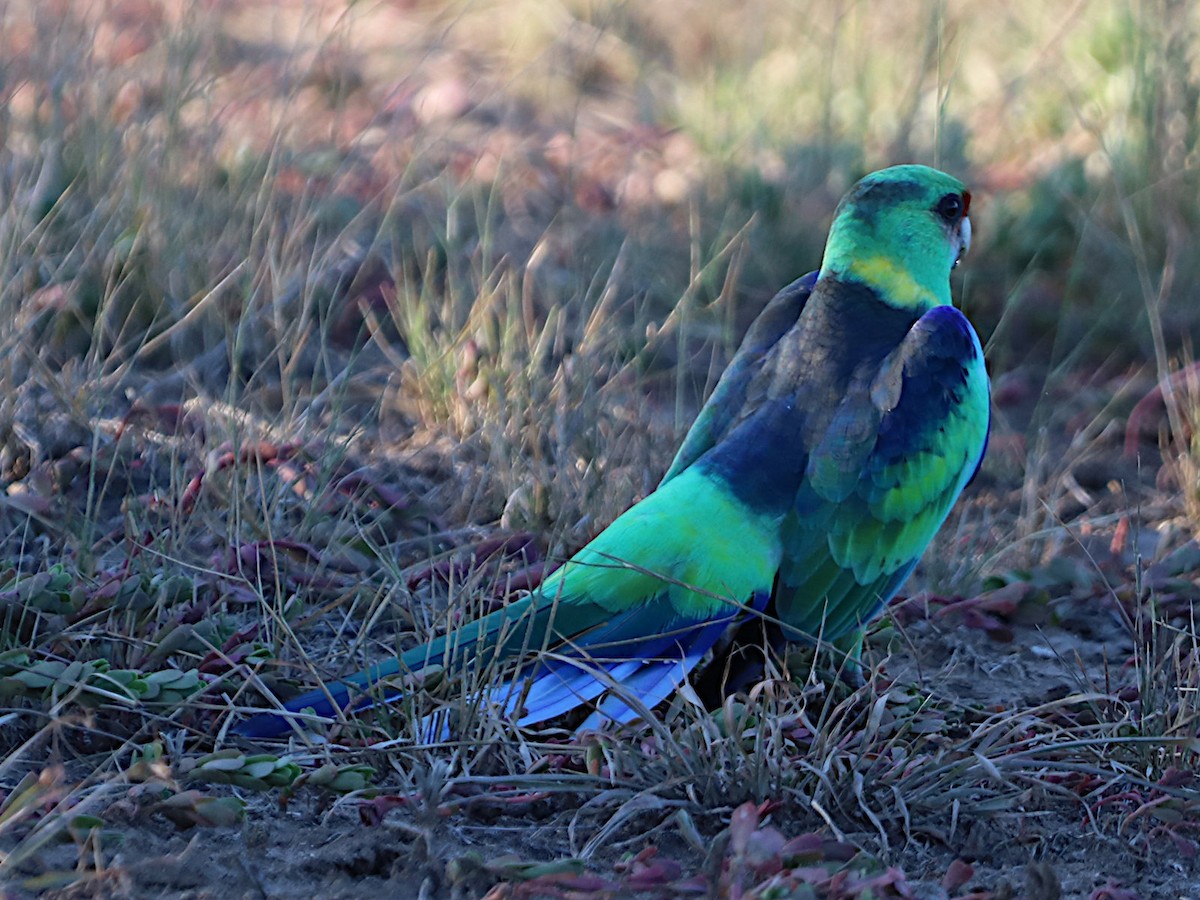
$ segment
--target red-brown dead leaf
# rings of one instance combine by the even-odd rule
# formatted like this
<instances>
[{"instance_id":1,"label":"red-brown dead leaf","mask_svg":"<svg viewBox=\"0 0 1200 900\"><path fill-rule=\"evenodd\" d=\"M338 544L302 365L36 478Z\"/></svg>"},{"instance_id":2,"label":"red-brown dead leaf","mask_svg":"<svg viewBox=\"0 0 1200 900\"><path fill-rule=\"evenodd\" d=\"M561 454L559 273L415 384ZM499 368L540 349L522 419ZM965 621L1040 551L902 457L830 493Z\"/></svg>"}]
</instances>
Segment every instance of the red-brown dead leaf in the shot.
<instances>
[{"instance_id":1,"label":"red-brown dead leaf","mask_svg":"<svg viewBox=\"0 0 1200 900\"><path fill-rule=\"evenodd\" d=\"M942 888L948 892L956 891L974 877L975 871L973 865L963 859L955 859L950 865L942 880Z\"/></svg>"}]
</instances>

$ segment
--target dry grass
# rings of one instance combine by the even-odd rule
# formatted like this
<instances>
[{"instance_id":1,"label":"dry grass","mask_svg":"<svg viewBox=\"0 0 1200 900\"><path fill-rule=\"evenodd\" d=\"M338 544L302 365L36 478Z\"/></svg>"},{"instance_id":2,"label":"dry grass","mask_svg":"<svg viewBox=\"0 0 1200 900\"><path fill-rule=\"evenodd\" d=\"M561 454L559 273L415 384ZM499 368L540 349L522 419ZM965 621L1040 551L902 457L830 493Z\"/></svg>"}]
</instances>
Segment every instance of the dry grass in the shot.
<instances>
[{"instance_id":1,"label":"dry grass","mask_svg":"<svg viewBox=\"0 0 1200 900\"><path fill-rule=\"evenodd\" d=\"M344 4L13 3L1 7L0 302L0 879L17 889L136 894L151 867L113 857L120 835L260 821L263 791L402 829L432 890L676 894L693 888L727 896L899 896L993 892L1016 879L1012 853L986 852L988 827L1016 846L1032 827L1069 890L1086 879L1049 835L1064 828L1129 864L1109 876L1129 880L1142 862L1190 866L1197 815L1196 484L1190 286L1196 282L1199 16L1184 2L1011 6L1005 12L937 2L905 11L870 3L492 3ZM378 712L276 756L230 746L230 713L351 670L505 600L651 490L749 320L776 288L815 265L835 197L862 171L907 159L959 171L976 188L977 243L957 292L986 335L997 390L990 459L898 607L873 636L869 684L855 692L827 687L802 653L713 714L684 692L636 733L573 740L565 730L521 733L470 707L471 688L431 679L408 707ZM444 822L502 822L517 835L445 845ZM447 707L465 728L452 744L425 743L419 717Z\"/></svg>"}]
</instances>

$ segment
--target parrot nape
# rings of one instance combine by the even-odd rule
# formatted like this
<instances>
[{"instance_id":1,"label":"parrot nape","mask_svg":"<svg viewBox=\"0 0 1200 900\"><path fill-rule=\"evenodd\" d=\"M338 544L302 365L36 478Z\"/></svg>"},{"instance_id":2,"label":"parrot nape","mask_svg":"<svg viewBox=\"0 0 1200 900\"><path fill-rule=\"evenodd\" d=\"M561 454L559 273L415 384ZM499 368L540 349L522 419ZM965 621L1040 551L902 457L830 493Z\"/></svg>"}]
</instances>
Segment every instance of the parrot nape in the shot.
<instances>
[{"instance_id":1,"label":"parrot nape","mask_svg":"<svg viewBox=\"0 0 1200 900\"><path fill-rule=\"evenodd\" d=\"M970 242L969 194L958 180L929 167L904 164L867 175L848 192L836 210L820 269L781 291L756 320L683 442L659 488L619 517L531 594L397 657L286 702L283 710L259 713L233 730L249 737L279 736L293 726L289 711L328 716L398 699L405 689L379 685L387 678L439 665L452 672L499 672L480 695L519 725L537 724L581 707L592 710L577 730L633 721L672 694L731 626L762 618L768 605L783 639L831 644L857 662L865 629L906 579L982 460L989 430L990 396L982 349L971 324L951 303L949 275Z\"/></svg>"}]
</instances>

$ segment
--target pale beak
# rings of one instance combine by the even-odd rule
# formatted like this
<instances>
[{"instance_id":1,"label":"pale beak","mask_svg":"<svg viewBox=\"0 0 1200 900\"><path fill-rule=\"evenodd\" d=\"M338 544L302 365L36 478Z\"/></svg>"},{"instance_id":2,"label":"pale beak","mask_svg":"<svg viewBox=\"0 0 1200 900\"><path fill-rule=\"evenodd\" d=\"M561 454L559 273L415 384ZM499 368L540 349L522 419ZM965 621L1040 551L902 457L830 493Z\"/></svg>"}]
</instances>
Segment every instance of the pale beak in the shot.
<instances>
[{"instance_id":1,"label":"pale beak","mask_svg":"<svg viewBox=\"0 0 1200 900\"><path fill-rule=\"evenodd\" d=\"M971 241L971 235L972 231L969 217L965 216L961 220L958 227L959 249L954 265L957 266L962 257L969 249Z\"/></svg>"}]
</instances>

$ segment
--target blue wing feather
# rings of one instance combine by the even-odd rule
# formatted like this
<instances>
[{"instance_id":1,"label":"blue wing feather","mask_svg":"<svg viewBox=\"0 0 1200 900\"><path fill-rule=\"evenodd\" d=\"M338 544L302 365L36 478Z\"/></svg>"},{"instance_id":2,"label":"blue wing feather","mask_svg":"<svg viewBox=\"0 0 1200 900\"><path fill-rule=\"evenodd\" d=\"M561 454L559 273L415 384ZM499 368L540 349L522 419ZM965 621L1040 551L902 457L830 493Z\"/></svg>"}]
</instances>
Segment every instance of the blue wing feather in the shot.
<instances>
[{"instance_id":1,"label":"blue wing feather","mask_svg":"<svg viewBox=\"0 0 1200 900\"><path fill-rule=\"evenodd\" d=\"M626 701L636 697L640 708L652 709L676 690L711 649L726 629L737 620L747 618L744 612L736 616L730 616L700 624L673 641L671 646L658 658L646 659L636 671L619 679L619 689L610 689L600 702L595 711L579 726L578 731L602 728L606 723L626 724L642 716L640 709ZM749 606L755 614L761 614L767 603L770 594L763 592L756 593Z\"/></svg>"},{"instance_id":2,"label":"blue wing feather","mask_svg":"<svg viewBox=\"0 0 1200 900\"><path fill-rule=\"evenodd\" d=\"M794 327L807 302L818 277L819 272L810 272L779 291L752 323L737 351L720 378L716 387L687 433L662 482L671 480L694 463L709 450L724 440L749 411L757 409L765 397L765 387L772 368L772 361L782 338Z\"/></svg>"},{"instance_id":3,"label":"blue wing feather","mask_svg":"<svg viewBox=\"0 0 1200 900\"><path fill-rule=\"evenodd\" d=\"M776 590L778 612L790 635L835 640L862 630L905 581L983 457L990 420L989 389L980 345L968 321L955 307L936 306L922 316L896 348L867 379L861 379L846 394L809 455L807 481L786 524L784 557Z\"/></svg>"}]
</instances>

